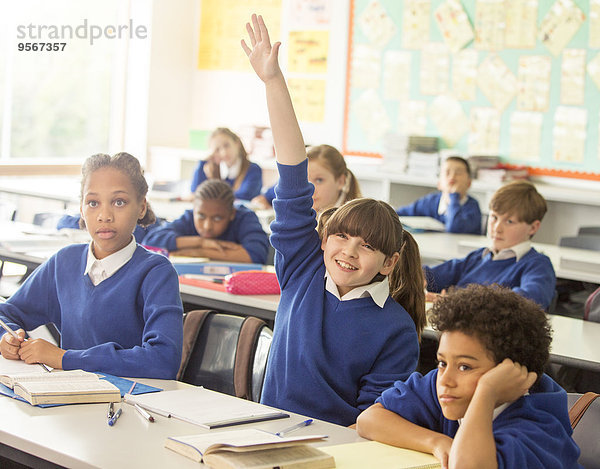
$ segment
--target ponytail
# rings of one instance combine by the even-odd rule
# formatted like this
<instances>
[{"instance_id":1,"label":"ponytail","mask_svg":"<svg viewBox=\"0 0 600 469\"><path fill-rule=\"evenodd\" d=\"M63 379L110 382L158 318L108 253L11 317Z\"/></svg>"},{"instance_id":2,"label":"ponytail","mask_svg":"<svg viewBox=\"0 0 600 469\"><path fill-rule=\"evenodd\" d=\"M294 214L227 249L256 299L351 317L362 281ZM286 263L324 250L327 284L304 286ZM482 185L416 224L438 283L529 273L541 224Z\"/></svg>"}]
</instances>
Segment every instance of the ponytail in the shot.
<instances>
[{"instance_id":1,"label":"ponytail","mask_svg":"<svg viewBox=\"0 0 600 469\"><path fill-rule=\"evenodd\" d=\"M411 234L404 230L403 235L403 242L399 253L400 257L393 270L388 277L390 286L390 294L392 298L404 307L414 321L419 339L426 324L425 300L424 285L424 277L421 265L420 255L418 246Z\"/></svg>"},{"instance_id":2,"label":"ponytail","mask_svg":"<svg viewBox=\"0 0 600 469\"><path fill-rule=\"evenodd\" d=\"M351 170L347 169L346 174L346 183L344 188L345 198L344 203L350 200L363 197L362 196L358 182Z\"/></svg>"}]
</instances>

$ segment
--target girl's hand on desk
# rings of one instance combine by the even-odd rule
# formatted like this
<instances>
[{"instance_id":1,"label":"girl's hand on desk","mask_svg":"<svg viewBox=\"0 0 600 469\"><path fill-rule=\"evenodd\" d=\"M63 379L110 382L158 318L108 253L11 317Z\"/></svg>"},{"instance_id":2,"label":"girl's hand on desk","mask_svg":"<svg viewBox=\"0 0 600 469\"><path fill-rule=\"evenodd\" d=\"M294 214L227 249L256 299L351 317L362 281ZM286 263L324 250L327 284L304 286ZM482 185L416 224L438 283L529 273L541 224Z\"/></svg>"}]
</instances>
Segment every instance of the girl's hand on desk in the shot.
<instances>
[{"instance_id":1,"label":"girl's hand on desk","mask_svg":"<svg viewBox=\"0 0 600 469\"><path fill-rule=\"evenodd\" d=\"M0 342L0 354L5 358L15 360L20 360L19 351L20 348L25 339L25 332L23 329L19 329L15 332L19 335L19 340L15 339L12 335L8 333L4 334Z\"/></svg>"},{"instance_id":2,"label":"girl's hand on desk","mask_svg":"<svg viewBox=\"0 0 600 469\"><path fill-rule=\"evenodd\" d=\"M237 249L241 246L239 244L234 242L228 241L219 240L215 240L221 250L228 250Z\"/></svg>"},{"instance_id":3,"label":"girl's hand on desk","mask_svg":"<svg viewBox=\"0 0 600 469\"><path fill-rule=\"evenodd\" d=\"M19 352L20 358L27 363L42 363L57 369L62 369L62 358L65 352L64 350L43 339L31 339L21 345Z\"/></svg>"}]
</instances>

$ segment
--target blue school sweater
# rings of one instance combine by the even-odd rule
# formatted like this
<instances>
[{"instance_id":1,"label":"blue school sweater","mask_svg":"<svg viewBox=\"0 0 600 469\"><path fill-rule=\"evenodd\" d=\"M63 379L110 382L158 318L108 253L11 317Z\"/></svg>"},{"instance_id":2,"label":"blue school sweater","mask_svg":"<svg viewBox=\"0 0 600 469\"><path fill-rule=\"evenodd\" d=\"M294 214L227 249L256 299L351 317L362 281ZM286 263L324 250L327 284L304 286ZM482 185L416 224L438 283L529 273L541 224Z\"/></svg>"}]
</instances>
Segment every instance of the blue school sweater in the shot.
<instances>
[{"instance_id":1,"label":"blue school sweater","mask_svg":"<svg viewBox=\"0 0 600 469\"><path fill-rule=\"evenodd\" d=\"M556 277L550 258L532 248L517 262L515 257L508 259L493 261L491 252L482 257L485 247L469 253L464 259L453 259L433 267L424 266L424 271L427 282L427 290L438 293L452 286L462 287L471 284L489 284L496 283L510 288L521 295L534 301L547 310L555 293Z\"/></svg>"},{"instance_id":2,"label":"blue school sweater","mask_svg":"<svg viewBox=\"0 0 600 469\"><path fill-rule=\"evenodd\" d=\"M236 213L234 218L229 224L226 230L216 239L238 243L247 251L253 263L265 264L267 256L269 243L268 236L264 231L255 213L242 205L236 205ZM151 231L143 240L143 244L150 246L159 247L172 251L177 250L175 238L183 236L199 236L194 225L193 210L187 210L180 218Z\"/></svg>"},{"instance_id":3,"label":"blue school sweater","mask_svg":"<svg viewBox=\"0 0 600 469\"><path fill-rule=\"evenodd\" d=\"M246 174L239 188L234 191L235 198L241 200L250 200L260 194L262 186L262 170L260 166L255 163L250 163ZM193 176L191 186L191 192L193 193L199 185L207 179L204 169L205 160L199 162ZM225 178L223 180L233 187L236 178Z\"/></svg>"},{"instance_id":4,"label":"blue school sweater","mask_svg":"<svg viewBox=\"0 0 600 469\"><path fill-rule=\"evenodd\" d=\"M57 229L59 230L65 228L77 229L81 229L79 223L81 215L67 215L62 216L57 223ZM159 221L146 227L143 227L139 225L136 225L133 234L135 238L137 243L142 243L143 238L152 230L162 225L163 222Z\"/></svg>"},{"instance_id":5,"label":"blue school sweater","mask_svg":"<svg viewBox=\"0 0 600 469\"><path fill-rule=\"evenodd\" d=\"M418 341L414 323L404 309L389 296L383 308L379 308L370 296L342 302L325 290L325 268L312 205L313 186L307 181L307 160L296 166L279 166L280 179L277 188L277 198L273 201L276 217L271 226L272 232L271 241L276 250L275 266L282 293L276 316L274 332L261 399L262 403L343 425L353 424L359 413L373 403L383 390L392 385L395 380L404 379L415 369L418 357Z\"/></svg>"},{"instance_id":6,"label":"blue school sweater","mask_svg":"<svg viewBox=\"0 0 600 469\"><path fill-rule=\"evenodd\" d=\"M581 467L577 462L580 452L572 437L566 392L546 374L529 391L529 395L523 396L503 410L493 421L493 431L497 452L498 469L531 468L574 469ZM396 382L393 387L385 391L377 401L387 409L417 425L454 438L458 430L458 421L449 420L444 417L437 397L436 386L437 370L433 370L423 377L418 373L412 374L406 382Z\"/></svg>"},{"instance_id":7,"label":"blue school sweater","mask_svg":"<svg viewBox=\"0 0 600 469\"><path fill-rule=\"evenodd\" d=\"M412 204L397 209L396 212L401 216L427 216L435 218L445 224L445 229L447 232L458 233L481 234L481 213L477 200L470 196L467 196L467 200L462 206L460 203L460 195L457 193L451 193L449 203L445 213L440 215L438 209L442 192L435 192L427 195L419 199Z\"/></svg>"},{"instance_id":8,"label":"blue school sweater","mask_svg":"<svg viewBox=\"0 0 600 469\"><path fill-rule=\"evenodd\" d=\"M80 369L128 377L174 379L179 368L182 352L183 330L182 324L183 310L179 293L177 273L167 259L138 245L131 259L109 278L94 286L88 275L84 275L88 251L88 244L75 244L64 248L39 267L10 298L6 304L0 305L0 317L16 329L32 330L45 323L54 323L61 334L61 348L66 350L62 363L64 370Z\"/></svg>"}]
</instances>

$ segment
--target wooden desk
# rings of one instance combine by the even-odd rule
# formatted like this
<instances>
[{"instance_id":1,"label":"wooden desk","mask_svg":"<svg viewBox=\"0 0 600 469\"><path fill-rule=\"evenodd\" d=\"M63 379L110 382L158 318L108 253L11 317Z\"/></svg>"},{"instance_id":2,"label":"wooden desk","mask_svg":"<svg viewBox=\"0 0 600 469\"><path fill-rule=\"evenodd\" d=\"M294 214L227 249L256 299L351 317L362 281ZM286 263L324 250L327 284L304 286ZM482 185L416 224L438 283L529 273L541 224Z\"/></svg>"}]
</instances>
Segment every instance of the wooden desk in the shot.
<instances>
[{"instance_id":1,"label":"wooden desk","mask_svg":"<svg viewBox=\"0 0 600 469\"><path fill-rule=\"evenodd\" d=\"M192 469L204 466L164 448L164 442L167 437L204 433L209 430L173 418L169 419L155 415L156 423L145 422L129 404L122 404L123 414L112 428L108 426L106 416L107 404L92 404L72 405L49 408L40 408L0 395L0 412L2 424L0 428L0 455L33 467L108 468L126 467L132 469L165 468ZM325 434L329 436L328 440L320 445L330 445L363 441L354 430L317 420L310 427L299 430L297 434ZM255 427L274 432L306 419L300 415L291 413L289 419L237 426L211 431L216 432L242 428ZM167 390L181 388L189 385L169 380L138 380Z\"/></svg>"},{"instance_id":2,"label":"wooden desk","mask_svg":"<svg viewBox=\"0 0 600 469\"><path fill-rule=\"evenodd\" d=\"M600 283L600 252L562 247L556 245L533 242L533 247L550 258L557 277L567 279L596 283ZM413 236L418 243L421 255L425 263L433 261L444 261L455 258L462 258L472 251L488 245L490 241L484 236L461 234L430 232L424 233L414 233ZM584 269L564 268L565 260L586 261L591 267ZM594 265L598 265L598 271L594 270Z\"/></svg>"}]
</instances>

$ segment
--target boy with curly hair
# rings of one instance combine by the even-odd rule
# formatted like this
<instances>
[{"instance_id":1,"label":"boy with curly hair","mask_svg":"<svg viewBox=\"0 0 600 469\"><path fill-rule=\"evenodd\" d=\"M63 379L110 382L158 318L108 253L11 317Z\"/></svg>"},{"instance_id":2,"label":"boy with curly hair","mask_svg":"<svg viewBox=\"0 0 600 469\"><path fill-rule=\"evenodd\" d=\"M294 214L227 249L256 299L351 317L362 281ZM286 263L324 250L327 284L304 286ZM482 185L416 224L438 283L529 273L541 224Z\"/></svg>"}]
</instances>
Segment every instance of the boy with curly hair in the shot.
<instances>
[{"instance_id":1,"label":"boy with curly hair","mask_svg":"<svg viewBox=\"0 0 600 469\"><path fill-rule=\"evenodd\" d=\"M539 306L504 287L471 285L463 289L454 290L434 304L429 320L435 330L441 333L437 355L438 367L426 375L414 373L404 382L398 381L378 398L375 404L363 412L357 420L357 430L361 436L392 445L431 453L439 459L443 467L478 468L578 468L579 449L572 438L566 392L542 371L550 355L551 330L546 316Z\"/></svg>"}]
</instances>

